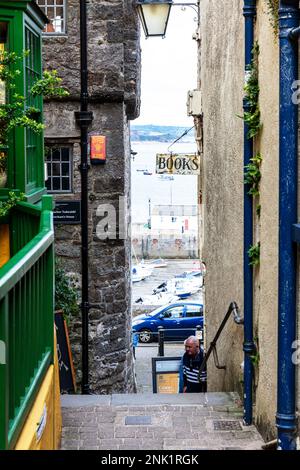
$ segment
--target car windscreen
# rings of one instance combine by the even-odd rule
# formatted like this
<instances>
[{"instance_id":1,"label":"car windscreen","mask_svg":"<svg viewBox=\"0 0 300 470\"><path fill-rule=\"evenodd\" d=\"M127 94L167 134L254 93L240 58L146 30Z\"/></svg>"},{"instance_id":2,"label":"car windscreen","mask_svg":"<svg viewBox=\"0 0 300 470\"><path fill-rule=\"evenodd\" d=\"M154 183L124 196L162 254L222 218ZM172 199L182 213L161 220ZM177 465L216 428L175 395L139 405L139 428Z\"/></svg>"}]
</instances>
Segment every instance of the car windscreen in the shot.
<instances>
[{"instance_id":1,"label":"car windscreen","mask_svg":"<svg viewBox=\"0 0 300 470\"><path fill-rule=\"evenodd\" d=\"M146 313L147 316L154 316L163 310L162 309L160 306L159 308L158 308L155 310L151 312Z\"/></svg>"}]
</instances>

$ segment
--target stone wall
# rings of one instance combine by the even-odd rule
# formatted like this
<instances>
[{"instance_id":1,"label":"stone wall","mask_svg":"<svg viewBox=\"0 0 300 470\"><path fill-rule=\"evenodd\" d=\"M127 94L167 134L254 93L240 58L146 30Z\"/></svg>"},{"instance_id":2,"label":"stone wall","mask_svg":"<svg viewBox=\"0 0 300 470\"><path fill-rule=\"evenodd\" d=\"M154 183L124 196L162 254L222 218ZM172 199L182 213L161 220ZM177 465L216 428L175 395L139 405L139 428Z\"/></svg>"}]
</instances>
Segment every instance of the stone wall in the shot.
<instances>
[{"instance_id":1,"label":"stone wall","mask_svg":"<svg viewBox=\"0 0 300 470\"><path fill-rule=\"evenodd\" d=\"M89 353L91 390L96 393L124 393L134 390L134 378L131 345L131 314L130 309L131 299L130 276L131 250L129 239L101 240L97 237L96 228L100 218L96 213L99 204L112 204L119 213L119 197L126 197L125 209L120 212L120 223L125 226L130 224L130 153L129 120L138 117L140 100L140 64L139 23L131 0L108 0L104 2L90 0L87 4L88 28L88 54L90 109L95 116L89 134L105 135L107 139L107 162L103 165L91 166L89 173L89 232L90 302L98 306L90 311ZM44 37L44 67L57 69L70 93L68 100L47 102L45 107L46 125L46 144L73 144L73 193L60 195L57 199L80 199L80 174L77 167L80 162L80 131L76 124L74 114L80 107L79 0L68 0L67 36ZM80 226L56 226L56 252L62 259L67 271L80 274L81 243ZM81 322L80 317L69 324L71 342L78 382L81 376Z\"/></svg>"},{"instance_id":2,"label":"stone wall","mask_svg":"<svg viewBox=\"0 0 300 470\"><path fill-rule=\"evenodd\" d=\"M139 235L135 236L133 233L132 240L135 255L139 258L149 259L150 258L159 258L161 257L171 259L199 259L199 244L197 236L193 236L183 235L181 238L172 236L166 237L168 236L159 237L143 235Z\"/></svg>"}]
</instances>

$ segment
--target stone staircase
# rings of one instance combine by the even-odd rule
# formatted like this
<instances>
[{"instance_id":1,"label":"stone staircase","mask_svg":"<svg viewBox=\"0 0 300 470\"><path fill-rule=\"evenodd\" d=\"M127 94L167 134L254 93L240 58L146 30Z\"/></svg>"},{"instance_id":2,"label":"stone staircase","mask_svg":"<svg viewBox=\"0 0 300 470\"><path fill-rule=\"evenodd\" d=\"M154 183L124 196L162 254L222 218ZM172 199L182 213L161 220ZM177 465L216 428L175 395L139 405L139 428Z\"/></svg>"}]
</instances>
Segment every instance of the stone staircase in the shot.
<instances>
[{"instance_id":1,"label":"stone staircase","mask_svg":"<svg viewBox=\"0 0 300 470\"><path fill-rule=\"evenodd\" d=\"M255 426L244 426L242 419L242 405L237 394L229 393L181 394L173 395L145 393L126 395L92 395L88 396L74 395L63 395L61 399L63 419L62 449L99 450L233 450L261 449L264 442Z\"/></svg>"}]
</instances>

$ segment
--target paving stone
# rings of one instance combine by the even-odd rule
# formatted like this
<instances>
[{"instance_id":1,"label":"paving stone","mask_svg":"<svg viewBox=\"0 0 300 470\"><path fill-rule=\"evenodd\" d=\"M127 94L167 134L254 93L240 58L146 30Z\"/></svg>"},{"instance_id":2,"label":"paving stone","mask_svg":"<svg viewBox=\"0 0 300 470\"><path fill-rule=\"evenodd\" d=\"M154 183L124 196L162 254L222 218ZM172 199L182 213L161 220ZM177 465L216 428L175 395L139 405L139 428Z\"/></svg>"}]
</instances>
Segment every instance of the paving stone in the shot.
<instances>
[{"instance_id":1,"label":"paving stone","mask_svg":"<svg viewBox=\"0 0 300 470\"><path fill-rule=\"evenodd\" d=\"M148 416L143 415L139 416L126 416L125 419L125 425L129 426L130 425L151 425L152 421L151 416Z\"/></svg>"},{"instance_id":2,"label":"paving stone","mask_svg":"<svg viewBox=\"0 0 300 470\"><path fill-rule=\"evenodd\" d=\"M164 438L163 440L164 446L185 446L187 449L189 446L193 446L193 447L202 445L201 444L201 441L198 439L187 439L183 438L184 436L180 438L182 439L174 439Z\"/></svg>"},{"instance_id":3,"label":"paving stone","mask_svg":"<svg viewBox=\"0 0 300 470\"><path fill-rule=\"evenodd\" d=\"M180 403L175 405L176 396L172 396L171 403L167 404L152 405L155 397L151 398L149 406L144 405L122 406L119 398L117 402L120 406L97 407L93 412L91 406L80 410L78 414L75 407L63 410L63 422L62 449L134 450L142 449L157 450L200 450L207 449L211 450L226 449L260 449L263 442L259 434L254 426L248 427L243 426L240 431L214 431L214 421L230 420L241 424L242 410L228 405L220 405L220 402L233 401L232 394L221 395L217 393L212 399L217 404L206 406L196 403L192 406L189 398L184 406L182 402L186 397L180 397ZM134 417L141 419L146 416L151 416L152 425L125 425L125 418ZM130 402L133 398L125 399ZM110 403L114 400L108 400ZM166 401L167 397L162 400Z\"/></svg>"},{"instance_id":4,"label":"paving stone","mask_svg":"<svg viewBox=\"0 0 300 470\"><path fill-rule=\"evenodd\" d=\"M143 440L143 442L141 444L141 449L144 450L162 450L163 448L163 441L161 440Z\"/></svg>"},{"instance_id":5,"label":"paving stone","mask_svg":"<svg viewBox=\"0 0 300 470\"><path fill-rule=\"evenodd\" d=\"M91 446L90 444L87 448L84 444L81 448L80 446L78 450L99 450L100 448L100 446L99 445L95 446Z\"/></svg>"},{"instance_id":6,"label":"paving stone","mask_svg":"<svg viewBox=\"0 0 300 470\"><path fill-rule=\"evenodd\" d=\"M114 423L115 419L115 417L111 416L105 416L105 417L101 415L100 414L97 418L97 423L101 424L108 423L106 424L113 423Z\"/></svg>"},{"instance_id":7,"label":"paving stone","mask_svg":"<svg viewBox=\"0 0 300 470\"><path fill-rule=\"evenodd\" d=\"M131 429L130 427L117 427L115 430L115 437L118 438L128 438L135 437L136 433L135 429Z\"/></svg>"},{"instance_id":8,"label":"paving stone","mask_svg":"<svg viewBox=\"0 0 300 470\"><path fill-rule=\"evenodd\" d=\"M114 436L114 430L113 428L111 429L100 429L97 434L100 439L104 439L113 438Z\"/></svg>"},{"instance_id":9,"label":"paving stone","mask_svg":"<svg viewBox=\"0 0 300 470\"><path fill-rule=\"evenodd\" d=\"M79 429L79 431L81 431L83 430L87 432L94 432L94 433L98 431L99 429L99 425L95 424L93 425L89 423L90 424L86 424L82 423Z\"/></svg>"},{"instance_id":10,"label":"paving stone","mask_svg":"<svg viewBox=\"0 0 300 470\"><path fill-rule=\"evenodd\" d=\"M123 444L123 440L121 439L113 438L115 439L101 439L100 442L100 446L105 448L109 450L115 448L115 446L118 446Z\"/></svg>"},{"instance_id":11,"label":"paving stone","mask_svg":"<svg viewBox=\"0 0 300 470\"><path fill-rule=\"evenodd\" d=\"M135 446L129 445L120 445L118 450L141 450L141 447L139 445L135 444L133 445Z\"/></svg>"}]
</instances>

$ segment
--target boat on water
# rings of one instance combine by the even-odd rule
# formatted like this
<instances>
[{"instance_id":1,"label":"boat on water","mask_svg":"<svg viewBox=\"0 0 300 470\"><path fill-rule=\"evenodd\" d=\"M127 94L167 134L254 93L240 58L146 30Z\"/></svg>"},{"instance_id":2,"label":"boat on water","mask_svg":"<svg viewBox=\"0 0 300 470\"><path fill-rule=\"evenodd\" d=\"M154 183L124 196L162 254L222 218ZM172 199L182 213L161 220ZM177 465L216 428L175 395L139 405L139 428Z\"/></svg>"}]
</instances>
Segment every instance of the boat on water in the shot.
<instances>
[{"instance_id":1,"label":"boat on water","mask_svg":"<svg viewBox=\"0 0 300 470\"><path fill-rule=\"evenodd\" d=\"M148 266L142 262L132 266L132 282L139 282L151 276L153 271L151 267L152 266Z\"/></svg>"},{"instance_id":2,"label":"boat on water","mask_svg":"<svg viewBox=\"0 0 300 470\"><path fill-rule=\"evenodd\" d=\"M163 292L153 295L148 295L138 298L135 302L135 304L152 305L157 305L157 306L169 304L175 302L179 300L179 297L169 293Z\"/></svg>"},{"instance_id":3,"label":"boat on water","mask_svg":"<svg viewBox=\"0 0 300 470\"><path fill-rule=\"evenodd\" d=\"M168 263L164 260L161 258L153 260L147 262L147 265L152 267L153 268L163 268L168 266Z\"/></svg>"}]
</instances>

